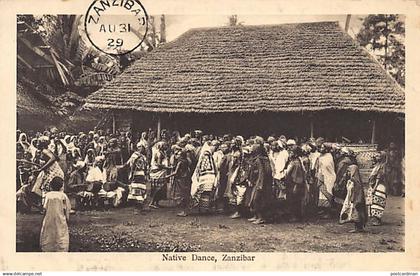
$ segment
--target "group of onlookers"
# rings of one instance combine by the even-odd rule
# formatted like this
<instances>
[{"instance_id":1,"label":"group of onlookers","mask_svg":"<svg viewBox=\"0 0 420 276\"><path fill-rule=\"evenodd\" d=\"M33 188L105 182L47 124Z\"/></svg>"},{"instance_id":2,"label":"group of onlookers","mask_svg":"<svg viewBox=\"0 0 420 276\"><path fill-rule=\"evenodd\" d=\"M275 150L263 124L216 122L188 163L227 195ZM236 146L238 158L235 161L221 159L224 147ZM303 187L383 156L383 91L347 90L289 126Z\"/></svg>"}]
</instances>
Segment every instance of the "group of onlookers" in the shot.
<instances>
[{"instance_id":1,"label":"group of onlookers","mask_svg":"<svg viewBox=\"0 0 420 276\"><path fill-rule=\"evenodd\" d=\"M117 207L133 201L145 209L158 209L162 200L168 200L180 207L179 216L187 216L195 209L207 212L230 213L232 220L243 217L255 224L270 222L281 216L290 221L299 221L314 215L327 218L337 215L341 222L354 222L358 231L362 231L368 218L372 218L372 225L380 225L388 193L401 194L404 181L401 156L393 142L386 151L378 152L374 157L374 167L369 178L369 183L362 183L355 154L348 146L329 143L322 138L299 141L281 136L271 136L266 139L256 135L245 139L241 136L204 134L198 130L181 136L179 132L162 130L158 135L153 131L142 132L137 139L129 132L110 133L100 130L70 134L53 129L43 132L29 135L17 130L17 196L20 210L30 210L32 206L40 207L58 196L53 191L61 190L75 197L78 208L103 208L107 206ZM66 205L66 210L70 211L70 206Z\"/></svg>"}]
</instances>

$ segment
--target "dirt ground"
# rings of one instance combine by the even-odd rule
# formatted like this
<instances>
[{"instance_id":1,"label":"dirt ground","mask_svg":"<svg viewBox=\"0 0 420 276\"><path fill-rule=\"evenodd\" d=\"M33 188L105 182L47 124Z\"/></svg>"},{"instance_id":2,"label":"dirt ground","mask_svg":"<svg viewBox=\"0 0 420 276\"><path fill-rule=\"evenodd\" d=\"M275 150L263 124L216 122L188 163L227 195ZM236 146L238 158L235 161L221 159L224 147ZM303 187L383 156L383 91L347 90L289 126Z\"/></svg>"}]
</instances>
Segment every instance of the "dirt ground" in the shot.
<instances>
[{"instance_id":1,"label":"dirt ground","mask_svg":"<svg viewBox=\"0 0 420 276\"><path fill-rule=\"evenodd\" d=\"M383 225L376 228L368 224L366 233L349 234L349 230L353 229L353 224L338 225L337 220L313 219L303 223L294 223L278 222L273 224L259 225L253 225L245 219L231 219L226 215L205 215L193 214L187 217L176 217L177 209L168 207L148 212L140 211L134 207L128 207L106 211L90 211L78 212L71 216L69 225L70 235L70 251L98 252L102 251L121 252L135 251L146 252L167 251L190 252L194 251L231 252L337 252L377 252L404 251L404 199L399 197L389 197ZM39 214L17 214L16 251L39 251L39 235L43 216Z\"/></svg>"}]
</instances>

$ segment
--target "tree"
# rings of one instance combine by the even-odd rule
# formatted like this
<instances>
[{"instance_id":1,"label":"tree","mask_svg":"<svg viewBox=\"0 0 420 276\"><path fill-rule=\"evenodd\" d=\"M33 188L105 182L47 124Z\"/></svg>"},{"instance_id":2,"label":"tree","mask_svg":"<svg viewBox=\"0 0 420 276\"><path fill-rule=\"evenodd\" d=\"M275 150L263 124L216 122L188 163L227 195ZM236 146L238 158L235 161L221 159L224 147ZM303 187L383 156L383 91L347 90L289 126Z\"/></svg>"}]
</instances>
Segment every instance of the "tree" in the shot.
<instances>
[{"instance_id":1,"label":"tree","mask_svg":"<svg viewBox=\"0 0 420 276\"><path fill-rule=\"evenodd\" d=\"M367 48L374 55L384 68L403 87L405 86L405 47L404 43L405 37L405 29L404 18L399 15L391 14L387 15L383 14L377 15L370 15L361 20L363 20L362 28L357 35L357 39L361 45Z\"/></svg>"},{"instance_id":2,"label":"tree","mask_svg":"<svg viewBox=\"0 0 420 276\"><path fill-rule=\"evenodd\" d=\"M31 15L23 15L18 17L18 54L19 62L25 63L26 67L33 68L30 72L18 72L18 77L25 76L32 79L46 87L46 91L51 91L51 94L60 94L70 90L85 96L85 95L102 86L105 82L110 80L120 72L120 65L118 59L109 55L103 53L88 44L86 36L82 27L82 16L78 15L44 15L39 17L35 17ZM41 67L35 62L40 56L48 63ZM32 51L32 55L28 53L28 49Z\"/></svg>"},{"instance_id":3,"label":"tree","mask_svg":"<svg viewBox=\"0 0 420 276\"><path fill-rule=\"evenodd\" d=\"M243 24L243 22L239 22L238 20L238 16L236 15L232 15L227 18L229 19L228 26L242 26Z\"/></svg>"}]
</instances>

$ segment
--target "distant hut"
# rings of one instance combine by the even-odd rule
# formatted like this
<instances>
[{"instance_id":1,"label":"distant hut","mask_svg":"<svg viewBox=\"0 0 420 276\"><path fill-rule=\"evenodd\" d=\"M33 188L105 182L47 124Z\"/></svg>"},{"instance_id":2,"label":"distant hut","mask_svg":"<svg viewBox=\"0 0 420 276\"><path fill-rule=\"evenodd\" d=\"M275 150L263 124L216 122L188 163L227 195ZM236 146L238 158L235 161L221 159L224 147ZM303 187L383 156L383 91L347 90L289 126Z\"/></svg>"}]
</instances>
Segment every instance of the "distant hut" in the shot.
<instances>
[{"instance_id":1,"label":"distant hut","mask_svg":"<svg viewBox=\"0 0 420 276\"><path fill-rule=\"evenodd\" d=\"M157 129L165 128L184 132L198 128L217 134L229 132L250 135L284 134L289 137L313 137L322 136L331 141L341 141L343 136L355 143L359 142L385 144L392 140L404 144L404 114L405 98L403 90L370 54L341 29L337 22L319 22L294 24L226 27L191 29L177 39L154 50L128 68L117 78L87 98L86 107L111 110L114 118L114 129L123 128L140 131L151 127Z\"/></svg>"}]
</instances>

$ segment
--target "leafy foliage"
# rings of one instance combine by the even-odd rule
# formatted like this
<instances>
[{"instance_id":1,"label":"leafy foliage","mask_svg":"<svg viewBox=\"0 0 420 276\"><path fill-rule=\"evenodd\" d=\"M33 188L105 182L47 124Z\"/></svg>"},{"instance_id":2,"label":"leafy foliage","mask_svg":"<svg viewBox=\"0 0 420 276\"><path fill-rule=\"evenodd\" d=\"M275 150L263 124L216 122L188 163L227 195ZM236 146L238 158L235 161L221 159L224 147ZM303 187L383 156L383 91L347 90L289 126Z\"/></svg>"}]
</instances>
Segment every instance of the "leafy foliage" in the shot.
<instances>
[{"instance_id":1,"label":"leafy foliage","mask_svg":"<svg viewBox=\"0 0 420 276\"><path fill-rule=\"evenodd\" d=\"M357 35L357 39L361 45L365 47L374 54L382 65L399 84L404 87L405 85L405 47L404 43L405 37L405 25L403 16L392 14L379 14L377 15L369 15L363 19L363 25L360 31Z\"/></svg>"}]
</instances>

